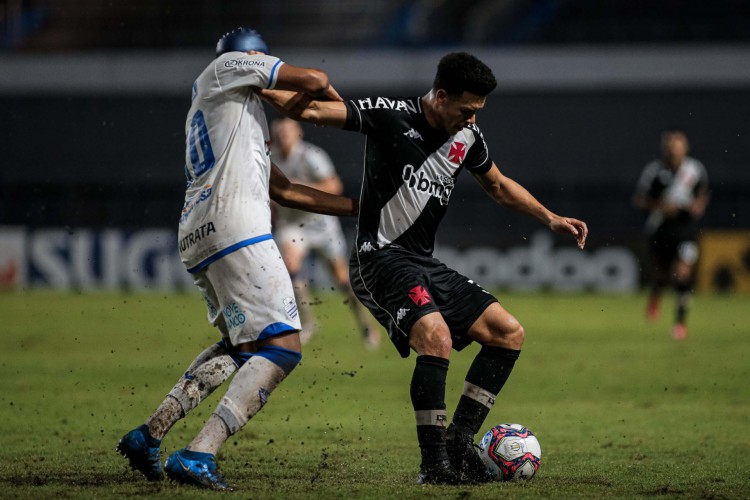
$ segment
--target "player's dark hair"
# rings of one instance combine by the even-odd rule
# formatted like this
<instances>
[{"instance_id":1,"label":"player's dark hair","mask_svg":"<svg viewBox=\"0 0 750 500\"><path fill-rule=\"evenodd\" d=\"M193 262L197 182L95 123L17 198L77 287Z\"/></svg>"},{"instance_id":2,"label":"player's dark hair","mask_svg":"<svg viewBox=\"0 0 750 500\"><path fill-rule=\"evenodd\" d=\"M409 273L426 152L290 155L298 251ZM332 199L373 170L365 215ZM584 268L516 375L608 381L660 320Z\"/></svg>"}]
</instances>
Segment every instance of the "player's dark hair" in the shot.
<instances>
[{"instance_id":1,"label":"player's dark hair","mask_svg":"<svg viewBox=\"0 0 750 500\"><path fill-rule=\"evenodd\" d=\"M465 91L482 97L486 96L496 88L497 82L490 68L473 55L463 52L446 54L439 62L437 72L433 84L433 90L443 89L451 96L461 95Z\"/></svg>"}]
</instances>

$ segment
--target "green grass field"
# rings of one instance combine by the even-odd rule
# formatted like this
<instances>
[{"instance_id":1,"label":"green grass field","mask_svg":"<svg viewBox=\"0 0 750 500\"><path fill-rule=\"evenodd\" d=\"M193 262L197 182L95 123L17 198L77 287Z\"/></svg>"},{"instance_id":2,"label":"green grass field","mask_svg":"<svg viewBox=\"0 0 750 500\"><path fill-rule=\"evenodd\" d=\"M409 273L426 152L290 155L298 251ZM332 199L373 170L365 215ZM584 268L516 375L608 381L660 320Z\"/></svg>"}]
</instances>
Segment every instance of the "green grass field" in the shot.
<instances>
[{"instance_id":1,"label":"green grass field","mask_svg":"<svg viewBox=\"0 0 750 500\"><path fill-rule=\"evenodd\" d=\"M544 452L538 477L528 483L500 483L469 487L418 486L414 483L420 459L408 389L415 358L402 360L388 342L374 353L363 349L341 297L327 294L315 309L323 326L305 350L302 363L271 397L269 405L223 448L220 458L225 478L239 490L230 496L245 498L652 498L749 498L750 490L750 302L747 297L698 296L694 303L688 341L676 342L670 336L671 301L666 300L663 321L645 324L643 296L527 295L501 293L502 302L526 326L527 340L522 356L484 426L505 422L524 423L537 434ZM125 460L113 451L120 436L146 419L196 354L217 337L205 321L204 305L198 295L128 294L64 294L36 292L0 294L0 415L3 423L0 444L0 485L3 497L119 497L200 498L220 495L167 482L149 484L127 469ZM162 444L167 453L187 444L216 405L221 389L173 429ZM463 378L476 350L472 347L453 355L448 383L448 408L451 413L461 390Z\"/></svg>"}]
</instances>

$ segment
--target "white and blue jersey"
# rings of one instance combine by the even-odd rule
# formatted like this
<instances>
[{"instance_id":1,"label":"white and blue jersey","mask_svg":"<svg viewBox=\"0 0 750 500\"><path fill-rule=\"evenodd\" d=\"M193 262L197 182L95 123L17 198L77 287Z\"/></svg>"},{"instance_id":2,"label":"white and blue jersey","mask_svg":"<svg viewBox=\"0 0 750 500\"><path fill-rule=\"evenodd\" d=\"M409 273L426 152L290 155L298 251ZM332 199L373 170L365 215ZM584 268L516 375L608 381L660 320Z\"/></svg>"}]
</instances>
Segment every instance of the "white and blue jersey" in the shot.
<instances>
[{"instance_id":1,"label":"white and blue jersey","mask_svg":"<svg viewBox=\"0 0 750 500\"><path fill-rule=\"evenodd\" d=\"M271 89L275 86L282 61L275 57L261 54L251 55L241 52L229 52L215 59L197 78L193 87L192 105L187 116L185 128L186 137L185 172L188 181L184 204L179 223L179 248L181 259L188 271L195 273L222 257L240 248L271 238L271 225L269 183L271 166L269 131L262 103L254 88Z\"/></svg>"}]
</instances>

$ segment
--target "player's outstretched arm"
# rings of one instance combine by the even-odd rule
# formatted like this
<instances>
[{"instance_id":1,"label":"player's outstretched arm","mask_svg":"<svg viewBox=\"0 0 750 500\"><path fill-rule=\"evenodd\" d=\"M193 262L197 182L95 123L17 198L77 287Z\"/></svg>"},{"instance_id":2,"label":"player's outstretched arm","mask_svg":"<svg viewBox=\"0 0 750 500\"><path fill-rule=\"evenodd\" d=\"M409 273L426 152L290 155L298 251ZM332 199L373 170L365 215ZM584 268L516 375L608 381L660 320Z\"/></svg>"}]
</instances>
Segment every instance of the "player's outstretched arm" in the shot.
<instances>
[{"instance_id":1,"label":"player's outstretched arm","mask_svg":"<svg viewBox=\"0 0 750 500\"><path fill-rule=\"evenodd\" d=\"M548 226L554 232L573 235L576 239L579 248L583 249L588 233L588 229L586 223L577 219L559 216L546 208L527 191L524 187L501 173L494 163L492 167L486 174L474 176L491 198L501 205L531 216Z\"/></svg>"},{"instance_id":2,"label":"player's outstretched arm","mask_svg":"<svg viewBox=\"0 0 750 500\"><path fill-rule=\"evenodd\" d=\"M332 86L326 73L318 69L297 67L289 64L284 64L280 67L275 89L282 90L300 92L322 100L340 101L342 100L338 93Z\"/></svg>"},{"instance_id":3,"label":"player's outstretched arm","mask_svg":"<svg viewBox=\"0 0 750 500\"><path fill-rule=\"evenodd\" d=\"M272 164L269 188L269 192L271 199L283 206L327 215L348 216L357 216L359 208L358 201L351 198L328 193L300 184L292 183L276 165Z\"/></svg>"},{"instance_id":4,"label":"player's outstretched arm","mask_svg":"<svg viewBox=\"0 0 750 500\"><path fill-rule=\"evenodd\" d=\"M313 99L304 93L279 90L265 90L258 90L261 97L275 108L280 114L296 120L313 123L317 125L344 128L347 116L346 105L341 101L328 101Z\"/></svg>"}]
</instances>

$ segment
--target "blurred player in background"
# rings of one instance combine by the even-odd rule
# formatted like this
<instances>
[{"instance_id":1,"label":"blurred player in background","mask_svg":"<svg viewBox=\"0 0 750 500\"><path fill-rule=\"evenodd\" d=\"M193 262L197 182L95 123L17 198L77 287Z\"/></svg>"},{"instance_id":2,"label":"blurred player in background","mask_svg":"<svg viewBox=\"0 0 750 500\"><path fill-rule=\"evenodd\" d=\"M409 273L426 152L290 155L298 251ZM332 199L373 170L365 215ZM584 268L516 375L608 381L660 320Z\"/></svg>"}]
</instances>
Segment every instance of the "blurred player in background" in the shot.
<instances>
[{"instance_id":1,"label":"blurred player in background","mask_svg":"<svg viewBox=\"0 0 750 500\"><path fill-rule=\"evenodd\" d=\"M346 297L366 346L373 349L379 345L380 337L378 328L369 312L359 303L350 287L347 258L347 244L338 218L278 206L274 219L274 236L280 247L281 253L294 285L303 319L303 327L300 336L303 345L308 342L316 327L314 314L310 305L310 294L306 280L300 275L306 257L313 251L324 259L334 281ZM303 140L303 131L298 122L285 118L274 121L271 126L272 140L272 162L293 182L334 194L342 194L343 185L328 154L320 148Z\"/></svg>"},{"instance_id":2,"label":"blurred player in background","mask_svg":"<svg viewBox=\"0 0 750 500\"><path fill-rule=\"evenodd\" d=\"M710 197L706 171L701 162L688 156L689 144L686 135L681 130L666 130L661 135L661 158L647 164L639 179L634 197L634 205L648 213L645 227L653 262L653 276L647 308L647 317L651 320L658 319L661 294L664 287L670 283L674 285L677 295L676 317L672 335L677 341L687 337L686 319L694 278L694 268L698 258L698 222L705 212Z\"/></svg>"},{"instance_id":3,"label":"blurred player in background","mask_svg":"<svg viewBox=\"0 0 750 500\"><path fill-rule=\"evenodd\" d=\"M495 202L535 218L554 232L572 235L583 249L587 234L587 225L577 219L562 217L548 210L518 183L503 175L490 157L488 147L476 123L476 114L484 107L486 97L497 85L491 69L469 53L453 53L441 58L431 90L423 96L406 98L374 96L343 102L325 102L289 92L263 92L263 96L279 110L301 120L367 134L362 191L356 241L350 261L350 276L355 293L387 330L401 357L408 357L411 349L418 353L410 387L422 460L417 483L444 484L484 482L493 480L475 450L474 439L518 359L525 335L522 325L483 287L432 257L438 225L445 214L459 172L467 170ZM461 396L449 427L446 413L445 390L451 348L460 351L474 341L482 345L467 374Z\"/></svg>"},{"instance_id":4,"label":"blurred player in background","mask_svg":"<svg viewBox=\"0 0 750 500\"><path fill-rule=\"evenodd\" d=\"M338 215L355 215L357 201L291 183L270 161L270 136L258 89L289 89L325 99L340 99L323 71L292 66L271 55L259 33L242 27L224 35L217 44L216 57L196 79L186 123L186 163L187 189L179 229L180 256L202 294L208 308L208 320L221 333L221 341L207 348L197 357L147 422L128 433L119 441L118 450L128 458L131 466L153 481L164 477L159 451L161 441L172 426L236 372L223 398L198 435L187 447L170 454L164 467L170 479L218 490L230 490L217 469L216 454L228 437L241 429L266 403L270 394L301 360L300 325L292 284L271 234L270 199L287 206Z\"/></svg>"}]
</instances>

